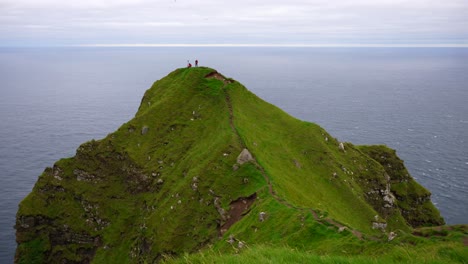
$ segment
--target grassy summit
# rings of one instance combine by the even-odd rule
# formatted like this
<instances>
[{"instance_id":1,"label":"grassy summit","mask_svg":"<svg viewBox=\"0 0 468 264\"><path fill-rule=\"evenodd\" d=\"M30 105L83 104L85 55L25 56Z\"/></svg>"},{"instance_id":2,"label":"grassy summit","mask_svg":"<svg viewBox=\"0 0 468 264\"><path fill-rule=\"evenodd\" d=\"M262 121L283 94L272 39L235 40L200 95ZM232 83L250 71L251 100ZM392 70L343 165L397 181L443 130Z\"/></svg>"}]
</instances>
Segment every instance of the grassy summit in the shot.
<instances>
[{"instance_id":1,"label":"grassy summit","mask_svg":"<svg viewBox=\"0 0 468 264\"><path fill-rule=\"evenodd\" d=\"M436 239L417 238L410 234L416 228L443 224L443 219L430 201L430 193L411 178L394 151L384 146L355 146L337 141L318 125L298 120L254 95L239 83L223 76L209 67L178 69L156 82L145 94L135 117L102 140L86 142L79 147L74 157L60 160L40 176L33 190L20 204L16 223L18 245L16 259L17 263L124 263L153 262L201 250L225 253L239 252L247 248L259 248L258 252L290 252L289 248L311 251L317 255L330 254L344 256L364 254L371 258L387 252L399 252L401 244L408 245L421 259L457 260L467 254L462 242L466 234L466 226L430 231L418 228L422 236L436 232L444 233ZM423 256L417 254L420 249L436 253Z\"/></svg>"}]
</instances>

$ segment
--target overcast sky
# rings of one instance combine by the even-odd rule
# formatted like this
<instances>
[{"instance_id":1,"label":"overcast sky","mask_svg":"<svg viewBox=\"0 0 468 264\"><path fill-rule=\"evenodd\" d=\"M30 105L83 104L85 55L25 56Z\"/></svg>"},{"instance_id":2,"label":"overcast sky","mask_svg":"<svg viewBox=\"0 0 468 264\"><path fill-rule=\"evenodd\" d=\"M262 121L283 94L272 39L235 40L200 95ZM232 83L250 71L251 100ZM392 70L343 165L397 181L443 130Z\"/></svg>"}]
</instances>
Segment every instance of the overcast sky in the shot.
<instances>
[{"instance_id":1,"label":"overcast sky","mask_svg":"<svg viewBox=\"0 0 468 264\"><path fill-rule=\"evenodd\" d=\"M372 44L399 45L404 44L421 45L460 44L468 46L468 0L271 0L234 0L230 1L220 0L43 0L0 0L0 46L39 46L112 44L256 44L279 45L314 45L333 44L338 45L361 44Z\"/></svg>"}]
</instances>

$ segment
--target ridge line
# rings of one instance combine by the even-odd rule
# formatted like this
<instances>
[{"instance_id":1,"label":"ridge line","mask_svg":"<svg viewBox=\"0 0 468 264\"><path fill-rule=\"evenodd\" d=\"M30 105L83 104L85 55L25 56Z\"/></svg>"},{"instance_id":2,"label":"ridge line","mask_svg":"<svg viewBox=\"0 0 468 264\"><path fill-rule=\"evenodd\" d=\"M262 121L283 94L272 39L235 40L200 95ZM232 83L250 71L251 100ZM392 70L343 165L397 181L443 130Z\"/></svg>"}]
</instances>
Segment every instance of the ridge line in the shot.
<instances>
[{"instance_id":1,"label":"ridge line","mask_svg":"<svg viewBox=\"0 0 468 264\"><path fill-rule=\"evenodd\" d=\"M363 239L363 234L355 229L352 229L337 222L330 218L321 219L318 215L315 209L311 208L304 208L296 206L290 203L283 198L278 195L273 189L270 177L267 174L264 168L258 162L253 153L251 153L253 160L252 161L258 170L259 170L266 181L268 186L269 192L275 200L281 204L285 205L286 207L295 209L301 211L309 211L314 219L319 223L323 225L325 224L325 222L336 227L340 233L345 228L349 229L352 234L356 237L361 240ZM225 97L228 108L230 125L232 130L237 137L240 143L243 148L247 149L247 147L234 124L234 115L233 111L232 102L226 87L230 83L224 78L221 80L225 83L222 88L225 94Z\"/></svg>"}]
</instances>

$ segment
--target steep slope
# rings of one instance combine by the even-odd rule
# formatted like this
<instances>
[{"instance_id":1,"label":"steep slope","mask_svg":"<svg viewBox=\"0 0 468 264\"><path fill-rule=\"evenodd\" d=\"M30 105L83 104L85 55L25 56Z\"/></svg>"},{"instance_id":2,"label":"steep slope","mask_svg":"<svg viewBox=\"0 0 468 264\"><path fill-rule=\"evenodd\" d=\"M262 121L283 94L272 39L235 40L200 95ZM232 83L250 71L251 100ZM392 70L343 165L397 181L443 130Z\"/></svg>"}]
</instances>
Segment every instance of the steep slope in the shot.
<instances>
[{"instance_id":1,"label":"steep slope","mask_svg":"<svg viewBox=\"0 0 468 264\"><path fill-rule=\"evenodd\" d=\"M31 263L144 262L157 261L165 256L195 251L215 242L220 249L235 244L241 248L247 236L250 243L282 241L292 245L305 247L331 243L345 243L395 230L411 231L411 226L438 224L443 222L438 211L430 204L428 191L418 192L419 186L414 180L409 187L392 188L393 171L388 171L370 149L339 142L317 125L295 119L279 109L261 100L236 81L226 78L212 69L200 67L176 70L157 82L145 93L138 111L133 119L102 140L87 142L79 147L74 157L60 160L40 176L32 192L20 204L16 223L18 245L16 259L17 263ZM412 196L411 201L425 200L416 218L409 208L413 203L405 203L406 196ZM227 239L229 243L218 243ZM394 158L394 153L386 152Z\"/></svg>"}]
</instances>

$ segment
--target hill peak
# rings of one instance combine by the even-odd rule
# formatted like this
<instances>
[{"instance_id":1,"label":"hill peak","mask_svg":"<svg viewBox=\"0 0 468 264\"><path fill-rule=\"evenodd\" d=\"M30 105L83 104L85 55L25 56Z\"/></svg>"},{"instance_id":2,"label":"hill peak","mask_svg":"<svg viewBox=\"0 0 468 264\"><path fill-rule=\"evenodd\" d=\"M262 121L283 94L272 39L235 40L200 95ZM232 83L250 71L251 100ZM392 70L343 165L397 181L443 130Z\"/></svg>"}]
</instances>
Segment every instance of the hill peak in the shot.
<instances>
[{"instance_id":1,"label":"hill peak","mask_svg":"<svg viewBox=\"0 0 468 264\"><path fill-rule=\"evenodd\" d=\"M355 146L350 143L339 142L318 125L295 119L280 109L260 99L239 83L208 67L179 68L155 83L146 91L135 117L105 138L84 143L78 149L74 157L60 160L40 176L32 192L20 205L17 218L18 262L29 262L37 258L44 262L88 261L152 262L167 254L179 254L194 251L214 244L221 250L227 250L236 244L274 243L315 247L317 242L331 239L358 240L371 236L388 235L396 230L409 233L413 227L443 223L443 219L430 201L430 193L411 178L394 151L384 146ZM311 240L304 232L315 237Z\"/></svg>"}]
</instances>

